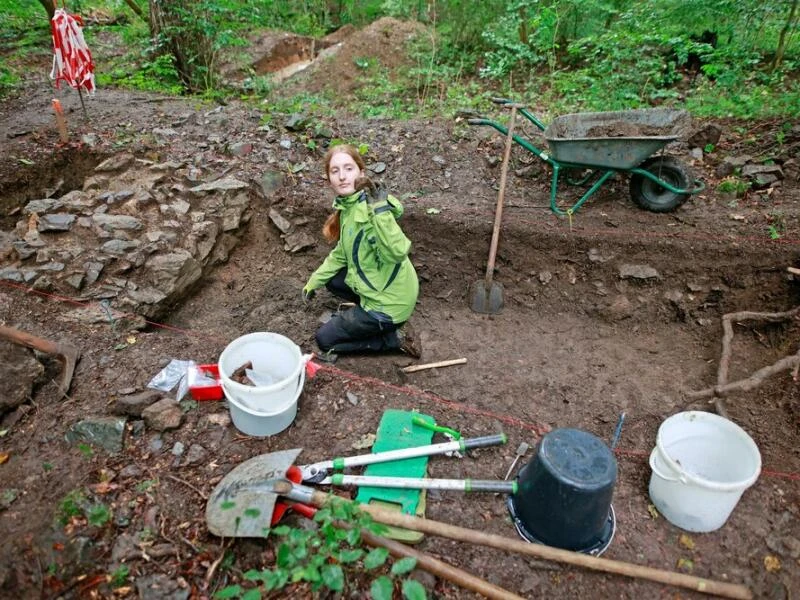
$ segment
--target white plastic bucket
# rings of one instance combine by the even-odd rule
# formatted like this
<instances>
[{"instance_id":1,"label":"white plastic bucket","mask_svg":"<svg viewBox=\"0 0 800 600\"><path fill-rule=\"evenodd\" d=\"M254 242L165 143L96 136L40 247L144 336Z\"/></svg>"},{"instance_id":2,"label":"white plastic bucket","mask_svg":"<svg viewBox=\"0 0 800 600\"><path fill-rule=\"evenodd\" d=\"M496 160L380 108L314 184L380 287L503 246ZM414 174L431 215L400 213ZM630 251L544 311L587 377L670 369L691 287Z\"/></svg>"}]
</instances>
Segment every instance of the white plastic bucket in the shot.
<instances>
[{"instance_id":1,"label":"white plastic bucket","mask_svg":"<svg viewBox=\"0 0 800 600\"><path fill-rule=\"evenodd\" d=\"M296 417L298 403L298 399L302 391L302 382L296 391L293 401L279 410L270 412L255 411L241 404L226 391L225 392L233 424L238 430L247 435L259 437L265 437L277 434L289 427ZM304 374L300 377L304 379Z\"/></svg>"},{"instance_id":2,"label":"white plastic bucket","mask_svg":"<svg viewBox=\"0 0 800 600\"><path fill-rule=\"evenodd\" d=\"M305 361L299 347L290 339L277 333L267 332L256 332L245 335L234 340L224 349L219 358L219 371L222 388L228 398L235 400L238 405L256 412L272 414L281 412L295 402L303 386ZM233 372L247 362L251 362L253 370L270 376L275 383L265 386L252 386L239 383L229 378Z\"/></svg>"},{"instance_id":3,"label":"white plastic bucket","mask_svg":"<svg viewBox=\"0 0 800 600\"><path fill-rule=\"evenodd\" d=\"M761 467L760 452L751 437L738 425L715 414L698 411L690 411L676 414L666 419L659 428L656 443L649 460L652 471L649 487L649 495L657 510L671 523L685 530L695 532L710 532L722 527L732 512L744 491L757 480Z\"/></svg>"}]
</instances>

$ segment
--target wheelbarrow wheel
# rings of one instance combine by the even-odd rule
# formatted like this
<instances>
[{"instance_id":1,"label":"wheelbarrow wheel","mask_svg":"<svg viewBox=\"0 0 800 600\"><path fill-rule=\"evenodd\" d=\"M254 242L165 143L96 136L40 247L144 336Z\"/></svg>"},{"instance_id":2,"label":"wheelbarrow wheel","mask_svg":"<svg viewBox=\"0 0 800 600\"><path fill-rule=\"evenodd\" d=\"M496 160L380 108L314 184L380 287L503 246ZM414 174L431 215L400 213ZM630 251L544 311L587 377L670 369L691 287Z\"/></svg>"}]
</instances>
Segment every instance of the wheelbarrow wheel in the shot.
<instances>
[{"instance_id":1,"label":"wheelbarrow wheel","mask_svg":"<svg viewBox=\"0 0 800 600\"><path fill-rule=\"evenodd\" d=\"M658 184L647 177L633 172L630 179L630 193L633 200L640 208L654 212L669 212L676 209L688 199L689 194L677 194ZM691 188L693 181L692 173L685 165L675 158L665 156L651 158L644 162L639 168L648 171L663 181L676 188L685 189Z\"/></svg>"}]
</instances>

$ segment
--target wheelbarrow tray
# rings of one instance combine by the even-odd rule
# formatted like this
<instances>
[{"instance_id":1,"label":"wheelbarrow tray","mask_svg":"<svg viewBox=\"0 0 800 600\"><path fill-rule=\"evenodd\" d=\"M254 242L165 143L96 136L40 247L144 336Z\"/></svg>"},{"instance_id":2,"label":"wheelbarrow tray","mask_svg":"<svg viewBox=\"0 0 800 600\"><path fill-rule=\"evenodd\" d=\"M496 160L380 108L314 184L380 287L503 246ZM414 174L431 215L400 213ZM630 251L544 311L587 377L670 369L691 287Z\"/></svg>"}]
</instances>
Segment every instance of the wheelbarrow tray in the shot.
<instances>
[{"instance_id":1,"label":"wheelbarrow tray","mask_svg":"<svg viewBox=\"0 0 800 600\"><path fill-rule=\"evenodd\" d=\"M633 169L669 143L679 138L690 127L690 116L687 111L663 108L606 112L566 114L555 118L545 130L544 135L549 147L552 159L560 163L590 168L621 170Z\"/></svg>"}]
</instances>

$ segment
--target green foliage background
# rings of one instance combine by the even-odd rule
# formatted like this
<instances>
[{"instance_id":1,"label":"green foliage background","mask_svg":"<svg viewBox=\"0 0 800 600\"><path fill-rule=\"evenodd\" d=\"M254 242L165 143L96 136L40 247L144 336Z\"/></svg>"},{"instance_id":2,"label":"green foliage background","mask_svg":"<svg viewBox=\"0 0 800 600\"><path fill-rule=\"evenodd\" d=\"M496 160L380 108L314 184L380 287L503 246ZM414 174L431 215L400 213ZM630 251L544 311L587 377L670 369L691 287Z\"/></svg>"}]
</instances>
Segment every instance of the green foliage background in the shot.
<instances>
[{"instance_id":1,"label":"green foliage background","mask_svg":"<svg viewBox=\"0 0 800 600\"><path fill-rule=\"evenodd\" d=\"M797 0L441 0L196 0L160 0L160 6L173 9L180 19L156 38L123 0L77 0L67 4L68 11L84 15L86 38L96 57L98 83L177 94L190 92L214 97L235 95L284 106L293 100L281 97L266 78L249 77L239 88L226 87L215 74L220 55L236 56L254 31L273 28L319 38L343 25L362 27L384 16L421 21L430 32L413 41L408 49L415 64L391 79L368 57L353 67L365 84L346 107L365 115L388 115L396 118L440 114L462 107L480 107L491 95L510 95L553 114L587 110L613 110L660 105L682 105L698 115L752 118L800 114L800 11ZM33 68L43 73L49 69L50 44L48 23L42 4L33 0L0 0L0 54L0 92L8 94L24 84L24 75ZM186 48L191 74L178 68L169 41L177 37ZM108 32L113 32L126 51L104 60ZM704 62L698 72L690 72L682 65L693 54ZM113 24L99 26L88 17L99 11L113 18ZM323 95L312 100L332 110L335 99ZM716 33L715 45L698 41L705 30ZM139 0L145 14L149 8Z\"/></svg>"}]
</instances>

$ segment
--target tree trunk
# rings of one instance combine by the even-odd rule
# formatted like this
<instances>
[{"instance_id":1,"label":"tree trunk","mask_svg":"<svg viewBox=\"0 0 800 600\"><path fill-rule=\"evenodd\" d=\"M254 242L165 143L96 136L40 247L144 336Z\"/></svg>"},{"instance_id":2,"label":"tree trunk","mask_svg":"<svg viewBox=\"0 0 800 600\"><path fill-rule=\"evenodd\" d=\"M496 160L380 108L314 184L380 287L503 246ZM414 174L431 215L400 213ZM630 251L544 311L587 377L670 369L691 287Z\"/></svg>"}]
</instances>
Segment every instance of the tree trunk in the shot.
<instances>
[{"instance_id":1,"label":"tree trunk","mask_svg":"<svg viewBox=\"0 0 800 600\"><path fill-rule=\"evenodd\" d=\"M527 46L529 42L528 33L527 14L525 6L520 6L518 10L520 22L519 27L519 38L521 43Z\"/></svg>"},{"instance_id":2,"label":"tree trunk","mask_svg":"<svg viewBox=\"0 0 800 600\"><path fill-rule=\"evenodd\" d=\"M55 7L54 0L39 0L39 1L45 9L48 15L48 20L52 20L54 16L55 11Z\"/></svg>"},{"instance_id":3,"label":"tree trunk","mask_svg":"<svg viewBox=\"0 0 800 600\"><path fill-rule=\"evenodd\" d=\"M770 66L770 72L774 72L779 67L782 62L787 42L787 34L794 28L797 13L798 3L800 0L793 0L786 22L780 33L778 44L774 58Z\"/></svg>"},{"instance_id":4,"label":"tree trunk","mask_svg":"<svg viewBox=\"0 0 800 600\"><path fill-rule=\"evenodd\" d=\"M169 26L175 19L169 10L170 4L161 0L149 0L149 20L151 37L155 45L160 42L173 57L175 61L175 66L179 76L186 89L193 90L194 88L191 70L188 58L183 50L183 42L175 32L171 32Z\"/></svg>"},{"instance_id":5,"label":"tree trunk","mask_svg":"<svg viewBox=\"0 0 800 600\"><path fill-rule=\"evenodd\" d=\"M148 22L148 18L144 14L142 10L137 3L133 0L125 0L126 4L140 17L143 21Z\"/></svg>"}]
</instances>

